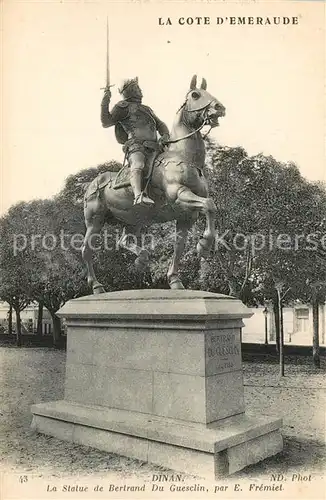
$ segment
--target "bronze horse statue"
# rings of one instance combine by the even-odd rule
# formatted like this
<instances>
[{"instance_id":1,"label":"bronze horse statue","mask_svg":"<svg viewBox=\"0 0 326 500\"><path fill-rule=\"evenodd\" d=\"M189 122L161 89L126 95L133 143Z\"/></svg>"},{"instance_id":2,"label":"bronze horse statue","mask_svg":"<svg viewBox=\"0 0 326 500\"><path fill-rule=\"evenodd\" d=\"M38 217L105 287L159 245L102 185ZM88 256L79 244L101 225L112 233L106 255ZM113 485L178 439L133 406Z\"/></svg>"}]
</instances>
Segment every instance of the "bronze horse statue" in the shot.
<instances>
[{"instance_id":1,"label":"bronze horse statue","mask_svg":"<svg viewBox=\"0 0 326 500\"><path fill-rule=\"evenodd\" d=\"M93 235L99 233L106 221L116 221L128 228L128 233L139 236L144 228L150 225L175 220L176 226L174 253L167 275L169 286L173 289L184 289L183 285L178 275L179 264L185 247L188 232L201 212L206 216L206 228L196 247L199 257L207 257L215 241L215 220L216 208L212 199L208 197L208 186L203 170L205 163L205 143L200 131L206 125L213 127L219 126L218 119L225 115L225 108L215 97L208 93L206 79L202 80L201 86L197 89L197 79L194 75L184 102L178 111L171 132L167 149L158 155L154 163L148 189L148 193L155 202L154 206L133 205L133 195L131 187L126 185L114 190L112 171L101 174L91 182L86 191L84 209L86 232L81 253L88 269L88 283L92 288L94 294L103 293L104 288L95 275L92 263L93 248L90 243ZM137 256L135 263L140 270L146 268L149 262L149 252L131 241L126 231L119 242L120 246L129 250Z\"/></svg>"}]
</instances>

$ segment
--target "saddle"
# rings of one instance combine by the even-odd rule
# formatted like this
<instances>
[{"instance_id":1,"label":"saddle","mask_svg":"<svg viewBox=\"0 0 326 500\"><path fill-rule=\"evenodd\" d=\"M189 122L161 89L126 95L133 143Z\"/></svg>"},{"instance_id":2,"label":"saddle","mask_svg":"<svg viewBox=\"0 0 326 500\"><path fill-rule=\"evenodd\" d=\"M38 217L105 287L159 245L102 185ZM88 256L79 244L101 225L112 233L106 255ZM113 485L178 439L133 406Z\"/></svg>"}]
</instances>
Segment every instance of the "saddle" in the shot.
<instances>
[{"instance_id":1,"label":"saddle","mask_svg":"<svg viewBox=\"0 0 326 500\"><path fill-rule=\"evenodd\" d=\"M95 196L98 196L103 189L108 185L112 188L116 190L121 188L130 187L130 167L127 162L118 172L109 170L97 176L87 187L85 191L85 200L87 201L91 199ZM150 182L150 180L154 166L154 164L157 160L157 156L153 163L153 167L149 173L147 166L144 170L143 181L144 185Z\"/></svg>"}]
</instances>

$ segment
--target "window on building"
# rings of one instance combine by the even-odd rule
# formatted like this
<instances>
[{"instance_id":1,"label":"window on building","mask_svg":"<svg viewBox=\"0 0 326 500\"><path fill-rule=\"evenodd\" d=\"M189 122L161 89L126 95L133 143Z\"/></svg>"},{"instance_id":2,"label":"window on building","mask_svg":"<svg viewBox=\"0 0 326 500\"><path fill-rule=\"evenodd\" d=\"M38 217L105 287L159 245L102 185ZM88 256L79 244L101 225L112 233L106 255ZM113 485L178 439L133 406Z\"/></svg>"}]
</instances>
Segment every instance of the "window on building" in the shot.
<instances>
[{"instance_id":1,"label":"window on building","mask_svg":"<svg viewBox=\"0 0 326 500\"><path fill-rule=\"evenodd\" d=\"M295 311L296 323L296 330L300 332L307 332L309 329L309 310L306 306L301 308L297 308Z\"/></svg>"}]
</instances>

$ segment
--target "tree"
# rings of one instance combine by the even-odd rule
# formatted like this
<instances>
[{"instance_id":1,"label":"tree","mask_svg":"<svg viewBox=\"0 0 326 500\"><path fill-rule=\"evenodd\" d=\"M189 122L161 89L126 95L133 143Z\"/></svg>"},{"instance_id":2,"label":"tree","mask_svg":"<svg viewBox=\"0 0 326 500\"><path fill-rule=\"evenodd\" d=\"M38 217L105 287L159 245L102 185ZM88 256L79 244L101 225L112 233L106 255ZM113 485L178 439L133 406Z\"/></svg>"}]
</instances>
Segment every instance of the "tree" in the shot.
<instances>
[{"instance_id":1,"label":"tree","mask_svg":"<svg viewBox=\"0 0 326 500\"><path fill-rule=\"evenodd\" d=\"M70 233L65 234L64 230L69 222L76 220L80 211L74 211L73 207L60 203L54 200L38 200L28 203L20 203L10 209L6 217L2 219L1 230L0 260L2 279L0 294L2 298L12 304L17 316L17 326L18 344L20 340L20 312L30 301L36 301L46 307L50 312L53 323L53 338L55 347L59 345L61 330L60 320L56 315L57 310L68 300L85 293L83 278L83 269L79 250L74 249L70 244Z\"/></svg>"},{"instance_id":2,"label":"tree","mask_svg":"<svg viewBox=\"0 0 326 500\"><path fill-rule=\"evenodd\" d=\"M217 225L219 234L215 251L209 260L200 266L200 279L201 287L213 291L219 291L237 296L248 304L263 304L272 299L275 315L277 347L279 343L282 320L281 310L279 302L290 303L298 298L304 301L311 301L312 293L310 282L325 274L325 265L326 257L324 237L326 226L326 195L325 186L320 183L312 183L303 178L295 164L277 162L273 157L260 154L251 157L241 148L220 147L212 141L208 141L209 152L207 170L211 194L218 208ZM282 293L278 294L276 284L280 281L284 282ZM317 263L318 258L324 262L323 266Z\"/></svg>"},{"instance_id":3,"label":"tree","mask_svg":"<svg viewBox=\"0 0 326 500\"><path fill-rule=\"evenodd\" d=\"M326 277L321 281L312 281L310 284L310 288L311 292L310 301L312 305L313 323L313 362L316 368L320 368L320 354L319 331L319 304L324 303L326 292Z\"/></svg>"},{"instance_id":4,"label":"tree","mask_svg":"<svg viewBox=\"0 0 326 500\"><path fill-rule=\"evenodd\" d=\"M37 324L37 330L36 328L37 334L40 338L41 337L43 333L42 325L43 323L43 314L44 306L43 301L40 300L38 303L38 307Z\"/></svg>"},{"instance_id":5,"label":"tree","mask_svg":"<svg viewBox=\"0 0 326 500\"><path fill-rule=\"evenodd\" d=\"M47 308L51 315L53 326L53 342L55 347L60 346L61 323L56 313L64 304L68 300L75 298L86 293L84 281L84 274L79 247L82 241L82 234L73 232L80 227L81 218L80 210L56 198L51 200L45 200L34 202L31 208L34 214L26 231L28 240L32 241L33 235L37 235L32 248L33 261L36 266L33 276L30 294L31 298Z\"/></svg>"},{"instance_id":6,"label":"tree","mask_svg":"<svg viewBox=\"0 0 326 500\"><path fill-rule=\"evenodd\" d=\"M18 237L24 238L24 225L26 221L26 217L27 203L20 203L11 208L6 215L0 219L0 273L1 277L0 288L0 297L9 304L10 308L9 323L9 330L12 330L12 316L11 311L14 310L16 315L16 342L17 346L22 346L21 331L21 320L20 313L31 301L30 295L31 279L31 269L23 255L17 251Z\"/></svg>"},{"instance_id":7,"label":"tree","mask_svg":"<svg viewBox=\"0 0 326 500\"><path fill-rule=\"evenodd\" d=\"M13 308L11 304L9 304L8 319L8 333L11 335L13 332L12 324L12 320Z\"/></svg>"},{"instance_id":8,"label":"tree","mask_svg":"<svg viewBox=\"0 0 326 500\"><path fill-rule=\"evenodd\" d=\"M304 179L290 165L290 169L284 169L277 198L275 204L275 209L269 226L274 229L273 245L264 251L258 252L256 266L260 268L264 283L263 286L265 298L272 298L275 312L279 308L274 288L275 281L284 281L284 290L282 299L291 304L298 299L304 302L315 302L312 284L321 279L323 275L326 280L325 267L319 261L319 250L326 227L325 223L326 197L325 190L318 184L310 183ZM315 303L314 308L314 330L316 331L315 321L318 316ZM276 314L276 327L280 324L282 318L278 319ZM312 337L317 343L317 334ZM279 345L279 333L276 340Z\"/></svg>"}]
</instances>

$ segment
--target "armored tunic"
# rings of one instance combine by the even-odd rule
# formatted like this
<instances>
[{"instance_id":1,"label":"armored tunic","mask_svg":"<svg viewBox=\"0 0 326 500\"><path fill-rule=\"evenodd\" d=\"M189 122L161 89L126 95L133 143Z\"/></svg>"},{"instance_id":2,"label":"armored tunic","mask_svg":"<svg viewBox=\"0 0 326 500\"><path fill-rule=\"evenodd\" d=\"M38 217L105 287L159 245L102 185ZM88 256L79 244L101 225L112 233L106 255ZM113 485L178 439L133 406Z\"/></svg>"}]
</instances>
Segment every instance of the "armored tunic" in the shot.
<instances>
[{"instance_id":1,"label":"armored tunic","mask_svg":"<svg viewBox=\"0 0 326 500\"><path fill-rule=\"evenodd\" d=\"M124 150L128 155L133 152L140 151L146 154L146 149L152 150L158 150L157 130L161 136L170 134L167 127L154 113L150 107L146 106L139 102L123 100L115 105L110 114L108 110L108 104L102 102L102 109L101 118L103 127L108 127L115 125L116 138L120 144L124 144Z\"/></svg>"}]
</instances>

